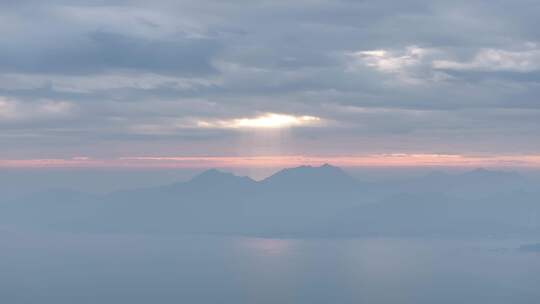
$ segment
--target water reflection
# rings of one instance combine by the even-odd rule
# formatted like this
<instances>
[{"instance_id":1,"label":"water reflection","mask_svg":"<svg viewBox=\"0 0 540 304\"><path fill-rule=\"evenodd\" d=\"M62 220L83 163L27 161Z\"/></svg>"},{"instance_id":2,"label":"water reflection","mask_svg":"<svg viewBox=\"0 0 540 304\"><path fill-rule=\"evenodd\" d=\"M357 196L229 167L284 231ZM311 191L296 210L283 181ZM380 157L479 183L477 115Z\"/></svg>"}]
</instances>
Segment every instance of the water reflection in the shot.
<instances>
[{"instance_id":1,"label":"water reflection","mask_svg":"<svg viewBox=\"0 0 540 304\"><path fill-rule=\"evenodd\" d=\"M132 304L159 303L250 303L341 304L374 303L421 304L488 303L492 304L521 303L539 303L540 260L538 255L511 250L501 253L494 248L517 248L527 241L488 241L384 239L312 239L306 240L254 238L186 236L173 237L114 235L5 235L0 232L0 303L18 304L27 303L61 304L82 303L128 303Z\"/></svg>"},{"instance_id":2,"label":"water reflection","mask_svg":"<svg viewBox=\"0 0 540 304\"><path fill-rule=\"evenodd\" d=\"M238 245L243 249L259 255L272 256L282 256L290 254L293 245L293 241L285 239L254 238L242 238L238 240Z\"/></svg>"}]
</instances>

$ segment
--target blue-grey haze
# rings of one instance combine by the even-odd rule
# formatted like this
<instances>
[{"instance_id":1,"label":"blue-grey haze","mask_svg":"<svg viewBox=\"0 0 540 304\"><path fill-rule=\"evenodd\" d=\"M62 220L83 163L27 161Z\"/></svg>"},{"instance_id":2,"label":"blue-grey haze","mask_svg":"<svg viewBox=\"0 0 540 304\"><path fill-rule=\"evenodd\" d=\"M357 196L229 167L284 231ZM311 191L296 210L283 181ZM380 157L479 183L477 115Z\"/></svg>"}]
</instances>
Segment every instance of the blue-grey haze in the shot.
<instances>
[{"instance_id":1,"label":"blue-grey haze","mask_svg":"<svg viewBox=\"0 0 540 304\"><path fill-rule=\"evenodd\" d=\"M462 171L356 173L357 179L337 167L326 165L318 167L305 166L281 170L260 181L213 169L197 174L191 172L146 172L147 186L102 193L86 193L75 190L53 188L32 193L33 188L27 187L27 194L0 200L0 302L13 304L26 303L180 303L359 303L535 303L539 300L540 258L538 252L540 236L540 212L538 180L524 174L481 169ZM129 178L129 172L94 172L74 182L112 182L116 178ZM59 172L40 175L30 175L45 182L69 185ZM11 183L22 189L24 183L22 174ZM171 184L153 185L174 178L182 180ZM145 184L142 180L135 178L130 185ZM74 178L82 172L70 172Z\"/></svg>"},{"instance_id":2,"label":"blue-grey haze","mask_svg":"<svg viewBox=\"0 0 540 304\"><path fill-rule=\"evenodd\" d=\"M202 233L265 236L295 236L338 237L383 235L388 236L530 236L540 234L540 194L536 180L517 173L479 169L457 173L435 171L418 177L381 181L359 181L338 167L324 165L317 167L306 166L284 169L260 181L213 169L204 172L187 181L128 190L119 190L103 194L87 193L72 189L50 189L3 200L1 217L4 224L16 227L74 232L145 233Z\"/></svg>"},{"instance_id":3,"label":"blue-grey haze","mask_svg":"<svg viewBox=\"0 0 540 304\"><path fill-rule=\"evenodd\" d=\"M199 304L222 303L289 303L293 304L336 303L412 304L449 303L535 304L540 297L538 286L540 279L540 256L536 253L521 252L516 249L525 240L457 240L447 241L423 239L312 239L308 240L243 238L196 236L103 235L36 233L16 233L1 231L0 236L0 299L3 303L18 304L38 303L47 304L66 304L70 303L95 304L195 303Z\"/></svg>"}]
</instances>

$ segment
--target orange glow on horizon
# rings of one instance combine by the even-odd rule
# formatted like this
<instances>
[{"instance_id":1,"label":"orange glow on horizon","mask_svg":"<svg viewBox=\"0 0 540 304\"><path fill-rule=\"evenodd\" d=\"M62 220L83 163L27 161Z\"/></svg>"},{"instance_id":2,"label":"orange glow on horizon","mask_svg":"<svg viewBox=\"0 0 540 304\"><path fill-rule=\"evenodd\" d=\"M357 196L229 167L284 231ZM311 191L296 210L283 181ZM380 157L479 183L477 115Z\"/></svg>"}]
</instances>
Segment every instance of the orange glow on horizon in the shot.
<instances>
[{"instance_id":1,"label":"orange glow on horizon","mask_svg":"<svg viewBox=\"0 0 540 304\"><path fill-rule=\"evenodd\" d=\"M416 167L427 166L472 167L529 167L540 168L540 155L515 155L493 156L471 156L454 154L371 154L373 155L349 156L227 156L223 157L215 156L191 156L185 157L143 156L123 157L111 159L97 159L86 157L75 157L68 159L34 159L0 160L0 168L164 168L207 168L212 167L263 168L292 167L302 165L321 165L327 163L337 166L346 167Z\"/></svg>"}]
</instances>

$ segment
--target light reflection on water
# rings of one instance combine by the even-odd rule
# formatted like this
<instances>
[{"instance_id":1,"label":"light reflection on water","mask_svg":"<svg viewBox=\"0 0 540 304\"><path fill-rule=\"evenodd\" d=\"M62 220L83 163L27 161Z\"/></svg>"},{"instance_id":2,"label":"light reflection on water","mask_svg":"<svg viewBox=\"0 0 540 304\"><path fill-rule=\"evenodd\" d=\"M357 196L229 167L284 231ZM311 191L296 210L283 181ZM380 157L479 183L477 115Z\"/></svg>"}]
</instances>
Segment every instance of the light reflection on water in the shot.
<instances>
[{"instance_id":1,"label":"light reflection on water","mask_svg":"<svg viewBox=\"0 0 540 304\"><path fill-rule=\"evenodd\" d=\"M43 234L36 235L20 233L2 232L0 239L0 303L55 303L130 303L241 303L415 303L540 303L540 255L515 251L525 241L477 240L362 239L315 239L305 240L232 237L121 235Z\"/></svg>"},{"instance_id":2,"label":"light reflection on water","mask_svg":"<svg viewBox=\"0 0 540 304\"><path fill-rule=\"evenodd\" d=\"M238 246L255 254L270 256L280 256L289 254L292 249L293 244L294 244L293 240L287 239L256 238L241 238L236 241Z\"/></svg>"}]
</instances>

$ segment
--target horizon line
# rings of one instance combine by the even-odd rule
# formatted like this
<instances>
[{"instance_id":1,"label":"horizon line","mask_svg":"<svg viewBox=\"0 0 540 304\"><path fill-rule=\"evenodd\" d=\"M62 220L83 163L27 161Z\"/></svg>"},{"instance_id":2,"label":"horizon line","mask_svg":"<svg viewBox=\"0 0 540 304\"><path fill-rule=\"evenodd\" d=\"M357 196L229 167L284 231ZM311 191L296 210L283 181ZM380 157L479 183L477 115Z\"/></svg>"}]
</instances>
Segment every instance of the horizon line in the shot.
<instances>
[{"instance_id":1,"label":"horizon line","mask_svg":"<svg viewBox=\"0 0 540 304\"><path fill-rule=\"evenodd\" d=\"M372 154L352 156L309 156L295 155L273 156L128 156L113 158L95 158L84 156L76 156L69 158L6 159L0 159L0 168L22 169L29 168L119 168L147 169L216 168L266 168L291 167L305 165L318 165L329 164L341 167L471 167L507 167L540 168L540 154L522 155L483 155L400 153L392 154Z\"/></svg>"}]
</instances>

